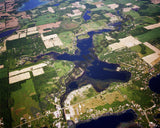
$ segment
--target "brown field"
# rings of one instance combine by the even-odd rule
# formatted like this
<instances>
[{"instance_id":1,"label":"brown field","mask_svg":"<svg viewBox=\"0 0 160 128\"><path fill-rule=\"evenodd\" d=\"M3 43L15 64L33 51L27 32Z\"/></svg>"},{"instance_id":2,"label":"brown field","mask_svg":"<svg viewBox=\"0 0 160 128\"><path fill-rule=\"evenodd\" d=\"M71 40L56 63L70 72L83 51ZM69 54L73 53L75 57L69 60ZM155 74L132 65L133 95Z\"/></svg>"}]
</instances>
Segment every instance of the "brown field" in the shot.
<instances>
[{"instance_id":1,"label":"brown field","mask_svg":"<svg viewBox=\"0 0 160 128\"><path fill-rule=\"evenodd\" d=\"M72 29L78 27L78 24L76 23L66 23L62 25L63 28L68 29Z\"/></svg>"},{"instance_id":2,"label":"brown field","mask_svg":"<svg viewBox=\"0 0 160 128\"><path fill-rule=\"evenodd\" d=\"M114 101L118 101L122 102L126 99L117 91L116 91L112 93L101 94L86 100L71 106L70 108L69 106L70 116L71 114L71 119L75 121L75 117L76 118L78 119L80 115L81 114L85 113L88 110L95 108L99 106L105 105L107 103L111 105Z\"/></svg>"},{"instance_id":3,"label":"brown field","mask_svg":"<svg viewBox=\"0 0 160 128\"><path fill-rule=\"evenodd\" d=\"M61 21L59 21L59 22L47 24L37 26L38 28L39 33L43 33L51 31L49 30L45 31L43 30L49 28L53 29L51 28L56 28L60 27Z\"/></svg>"}]
</instances>

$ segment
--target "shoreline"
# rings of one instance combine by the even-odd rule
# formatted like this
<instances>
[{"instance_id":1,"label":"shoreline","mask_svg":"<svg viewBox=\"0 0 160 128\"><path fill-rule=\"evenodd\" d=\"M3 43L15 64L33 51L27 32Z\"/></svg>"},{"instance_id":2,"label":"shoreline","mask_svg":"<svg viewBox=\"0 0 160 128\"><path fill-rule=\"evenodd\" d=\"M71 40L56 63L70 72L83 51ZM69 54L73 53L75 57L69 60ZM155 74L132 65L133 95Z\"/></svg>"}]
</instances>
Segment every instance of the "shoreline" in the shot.
<instances>
[{"instance_id":1,"label":"shoreline","mask_svg":"<svg viewBox=\"0 0 160 128\"><path fill-rule=\"evenodd\" d=\"M121 121L123 122L119 121L119 124L118 122L117 126L121 124L122 123L127 123L133 121L135 121L137 119L137 115L134 110L130 109L128 109L121 112L115 113L104 113L103 115L90 119L86 119L88 120L81 121L77 123L72 124L76 126L76 128L78 127L82 127L82 125L84 125L88 123L92 123L90 122L101 120L103 118L108 118L116 116L116 117L121 116L124 114L129 113L127 114L132 114L133 118L131 120L125 121Z\"/></svg>"}]
</instances>

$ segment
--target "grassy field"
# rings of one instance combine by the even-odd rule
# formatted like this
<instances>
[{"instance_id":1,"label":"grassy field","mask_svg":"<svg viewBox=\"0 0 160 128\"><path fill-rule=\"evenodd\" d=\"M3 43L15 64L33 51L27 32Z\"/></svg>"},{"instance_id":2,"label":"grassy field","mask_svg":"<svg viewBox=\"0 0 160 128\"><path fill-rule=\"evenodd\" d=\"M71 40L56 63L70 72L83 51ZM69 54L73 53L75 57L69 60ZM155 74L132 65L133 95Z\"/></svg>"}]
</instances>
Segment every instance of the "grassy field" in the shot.
<instances>
[{"instance_id":1,"label":"grassy field","mask_svg":"<svg viewBox=\"0 0 160 128\"><path fill-rule=\"evenodd\" d=\"M92 21L86 24L82 24L80 27L80 30L83 32L89 31L103 29L101 28L106 28L106 24L107 20L99 20L95 22L92 22Z\"/></svg>"},{"instance_id":2,"label":"grassy field","mask_svg":"<svg viewBox=\"0 0 160 128\"><path fill-rule=\"evenodd\" d=\"M79 25L79 23L77 22L67 21L63 21L61 25L63 28L64 29L69 30L77 28Z\"/></svg>"},{"instance_id":3,"label":"grassy field","mask_svg":"<svg viewBox=\"0 0 160 128\"><path fill-rule=\"evenodd\" d=\"M36 101L32 99L32 96L36 94L34 87L34 85L32 79L28 80L25 83L21 84L22 88L16 91L11 93L11 97L14 101L14 104L12 108L11 106L11 111L13 120L14 122L13 121L13 126L15 126L19 124L21 122L19 122L21 117L26 117L31 116L33 120L33 117L34 119L36 113L40 111L38 102L36 102Z\"/></svg>"},{"instance_id":4,"label":"grassy field","mask_svg":"<svg viewBox=\"0 0 160 128\"><path fill-rule=\"evenodd\" d=\"M141 24L144 26L152 24L155 24L156 22L156 20L151 17L147 16L139 16L141 17L136 17L136 20L134 16L133 18L134 18L136 23Z\"/></svg>"},{"instance_id":5,"label":"grassy field","mask_svg":"<svg viewBox=\"0 0 160 128\"><path fill-rule=\"evenodd\" d=\"M135 19L139 17L140 17L139 13L135 11L131 10L132 11L126 12L123 14L130 15Z\"/></svg>"},{"instance_id":6,"label":"grassy field","mask_svg":"<svg viewBox=\"0 0 160 128\"><path fill-rule=\"evenodd\" d=\"M57 59L54 63L54 67L57 72L57 74L60 78L61 77L64 75L65 75L70 71L72 66L73 66L72 62L66 61L59 61Z\"/></svg>"},{"instance_id":7,"label":"grassy field","mask_svg":"<svg viewBox=\"0 0 160 128\"><path fill-rule=\"evenodd\" d=\"M88 99L92 97L97 95L98 94L92 86L91 88L87 89L82 92L82 94L78 94L74 96L73 101L72 99L71 104L75 104Z\"/></svg>"},{"instance_id":8,"label":"grassy field","mask_svg":"<svg viewBox=\"0 0 160 128\"><path fill-rule=\"evenodd\" d=\"M142 42L146 42L153 39L158 38L160 37L159 31L160 33L160 28L156 28L156 29L151 30L141 35L137 36L138 40L140 40Z\"/></svg>"},{"instance_id":9,"label":"grassy field","mask_svg":"<svg viewBox=\"0 0 160 128\"><path fill-rule=\"evenodd\" d=\"M90 10L93 11L105 10L110 12L114 12L114 10L109 8L110 7L104 6L99 8L94 8Z\"/></svg>"},{"instance_id":10,"label":"grassy field","mask_svg":"<svg viewBox=\"0 0 160 128\"><path fill-rule=\"evenodd\" d=\"M55 80L52 79L58 76L57 75L57 74L54 68L52 67L44 67L44 71L45 73L39 76L33 77L33 80L37 94L39 95L40 101L44 101L42 100L46 101L42 98L45 98L48 93L52 92L54 87L56 90L57 86L55 84Z\"/></svg>"},{"instance_id":11,"label":"grassy field","mask_svg":"<svg viewBox=\"0 0 160 128\"><path fill-rule=\"evenodd\" d=\"M47 15L42 15L37 17L37 18L34 19L37 26L40 25L51 23L57 22L57 17L53 14L45 14Z\"/></svg>"},{"instance_id":12,"label":"grassy field","mask_svg":"<svg viewBox=\"0 0 160 128\"><path fill-rule=\"evenodd\" d=\"M88 34L84 34L79 36L78 35L78 39L82 39L89 38L89 35Z\"/></svg>"},{"instance_id":13,"label":"grassy field","mask_svg":"<svg viewBox=\"0 0 160 128\"><path fill-rule=\"evenodd\" d=\"M145 90L141 91L138 86L134 85L129 85L131 86L123 87L122 87L119 89L122 94L126 95L128 100L133 101L138 104L140 104L142 108L147 107L145 106L150 107L154 104L151 102L151 96L149 96L150 90L148 91L149 90Z\"/></svg>"},{"instance_id":14,"label":"grassy field","mask_svg":"<svg viewBox=\"0 0 160 128\"><path fill-rule=\"evenodd\" d=\"M139 57L143 57L151 54L155 52L149 48L143 44L142 44L145 48L145 52L147 53L143 54L141 52L141 46L139 45L132 47L131 46L131 50L136 52L141 56Z\"/></svg>"},{"instance_id":15,"label":"grassy field","mask_svg":"<svg viewBox=\"0 0 160 128\"><path fill-rule=\"evenodd\" d=\"M65 46L69 48L70 49L72 49L73 44L74 40L74 33L70 31L66 31L68 32L63 32L58 35L61 40Z\"/></svg>"}]
</instances>

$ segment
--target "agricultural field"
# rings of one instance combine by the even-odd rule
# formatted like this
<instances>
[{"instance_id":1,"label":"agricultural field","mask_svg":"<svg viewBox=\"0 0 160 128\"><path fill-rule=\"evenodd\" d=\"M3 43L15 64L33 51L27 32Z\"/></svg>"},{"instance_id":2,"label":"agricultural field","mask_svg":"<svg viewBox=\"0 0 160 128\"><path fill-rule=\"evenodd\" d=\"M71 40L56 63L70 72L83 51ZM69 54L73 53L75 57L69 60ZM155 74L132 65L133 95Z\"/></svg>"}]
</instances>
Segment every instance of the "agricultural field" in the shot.
<instances>
[{"instance_id":1,"label":"agricultural field","mask_svg":"<svg viewBox=\"0 0 160 128\"><path fill-rule=\"evenodd\" d=\"M28 120L30 115L32 120L33 119L36 117L36 113L41 112L40 108L39 107L39 103L36 98L35 100L34 98L36 95L36 94L33 81L32 80L33 79L27 80L20 84L14 84L10 86L21 86L20 89L16 90L12 92L11 93L11 98L13 101L13 106L11 108L12 119L14 120L13 125L14 126L18 125L19 123L20 125L20 118L22 117L26 119L27 120ZM12 87L10 88L14 88L16 87Z\"/></svg>"},{"instance_id":2,"label":"agricultural field","mask_svg":"<svg viewBox=\"0 0 160 128\"><path fill-rule=\"evenodd\" d=\"M57 92L58 88L59 88L57 84L57 74L54 68L52 67L44 67L44 71L45 73L43 74L32 78L34 83L35 88L38 98L38 99L40 103L40 107L42 111L44 111L48 109L48 106L49 108L51 104L47 102L46 97L48 97L50 93L53 93ZM54 107L53 108L54 110Z\"/></svg>"},{"instance_id":3,"label":"agricultural field","mask_svg":"<svg viewBox=\"0 0 160 128\"><path fill-rule=\"evenodd\" d=\"M136 45L138 46L131 47L131 50L137 52L141 58L143 57L151 54L155 52L143 44L140 45Z\"/></svg>"},{"instance_id":4,"label":"agricultural field","mask_svg":"<svg viewBox=\"0 0 160 128\"><path fill-rule=\"evenodd\" d=\"M151 30L141 35L138 35L137 38L142 42L149 42L151 40L158 38L160 38L160 33L159 35L160 28L156 28L156 29Z\"/></svg>"}]
</instances>

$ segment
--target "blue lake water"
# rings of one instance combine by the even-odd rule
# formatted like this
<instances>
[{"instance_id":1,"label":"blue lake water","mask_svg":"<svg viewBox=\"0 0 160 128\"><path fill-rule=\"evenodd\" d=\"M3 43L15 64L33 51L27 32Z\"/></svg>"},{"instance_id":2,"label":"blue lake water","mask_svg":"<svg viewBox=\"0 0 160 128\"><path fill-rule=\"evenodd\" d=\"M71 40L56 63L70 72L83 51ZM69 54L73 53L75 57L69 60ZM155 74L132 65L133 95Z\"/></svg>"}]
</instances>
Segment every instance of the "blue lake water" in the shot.
<instances>
[{"instance_id":1,"label":"blue lake water","mask_svg":"<svg viewBox=\"0 0 160 128\"><path fill-rule=\"evenodd\" d=\"M128 110L127 110L124 112L120 114L118 114L107 116L101 117L96 120L92 120L88 122L80 123L79 122L76 126L76 128L118 128L116 127L120 125L120 123L131 122L129 121L134 121L137 117L136 113L131 109L130 109Z\"/></svg>"},{"instance_id":2,"label":"blue lake water","mask_svg":"<svg viewBox=\"0 0 160 128\"><path fill-rule=\"evenodd\" d=\"M10 30L0 33L0 39L7 36L11 35L12 33L16 31L16 29L11 29L13 30Z\"/></svg>"},{"instance_id":3,"label":"blue lake water","mask_svg":"<svg viewBox=\"0 0 160 128\"><path fill-rule=\"evenodd\" d=\"M52 6L59 6L60 4L61 3L57 3Z\"/></svg>"},{"instance_id":4,"label":"blue lake water","mask_svg":"<svg viewBox=\"0 0 160 128\"><path fill-rule=\"evenodd\" d=\"M78 50L74 53L76 54L70 54L66 53L62 54L54 52L52 52L42 55L38 56L37 59L41 58L42 56L49 55L53 56L54 59L59 60L63 60L72 61L76 66L77 67L82 67L80 68L84 69L84 73L81 77L77 79L72 81L69 85L65 85L67 86L67 92L69 92L79 87L79 82L82 81L86 81L86 84L91 83L96 90L97 91L99 92L102 91L108 87L108 83L105 82L112 82L121 81L125 82L129 80L131 76L131 73L126 71L116 71L117 67L119 67L119 65L117 64L109 63L99 60L95 53L96 52L92 49L94 48L93 41L93 35L95 34L99 34L105 32L109 32L113 30L107 29L103 29L101 30L88 32L89 38L79 40L77 36L77 46ZM101 84L93 82L93 80L96 81L100 81L101 83Z\"/></svg>"},{"instance_id":5,"label":"blue lake water","mask_svg":"<svg viewBox=\"0 0 160 128\"><path fill-rule=\"evenodd\" d=\"M83 16L83 19L86 21L91 19L91 16L87 14L91 14L91 11L87 10Z\"/></svg>"},{"instance_id":6,"label":"blue lake water","mask_svg":"<svg viewBox=\"0 0 160 128\"><path fill-rule=\"evenodd\" d=\"M22 5L23 6L19 8L18 11L25 11L33 9L41 5L45 5L44 4L48 3L48 1L34 0L30 0L26 2Z\"/></svg>"},{"instance_id":7,"label":"blue lake water","mask_svg":"<svg viewBox=\"0 0 160 128\"><path fill-rule=\"evenodd\" d=\"M34 59L40 60L43 56L48 55L52 57L56 60L63 60L72 61L75 65L75 67L81 67L84 71L84 72L80 78L74 79L73 78L71 82L65 84L66 88L66 92L61 96L61 107L63 107L66 96L67 95L72 91L79 88L79 87L84 86L87 84L92 84L94 88L95 88L97 92L101 92L109 86L109 83L119 81L126 82L130 79L131 75L131 73L127 71L116 71L117 67L119 67L119 65L117 64L109 63L99 60L96 54L95 55L93 40L93 35L98 34L105 32L117 31L118 29L114 30L108 29L101 29L103 30L92 31L88 32L89 38L83 39L78 39L78 36L77 39L77 46L78 50L73 54L63 53L63 54L55 52L52 52L38 56ZM93 120L93 121L86 123L78 125L77 124L77 128L114 128L122 122L127 122L132 120L135 118L135 114L132 113L135 113L131 110L127 110L126 112L118 115L107 116L100 118L96 121ZM119 22L112 25L117 28L121 28L121 23Z\"/></svg>"},{"instance_id":8,"label":"blue lake water","mask_svg":"<svg viewBox=\"0 0 160 128\"><path fill-rule=\"evenodd\" d=\"M152 78L149 82L149 86L152 91L156 93L160 94L160 74L156 75L158 76Z\"/></svg>"}]
</instances>

